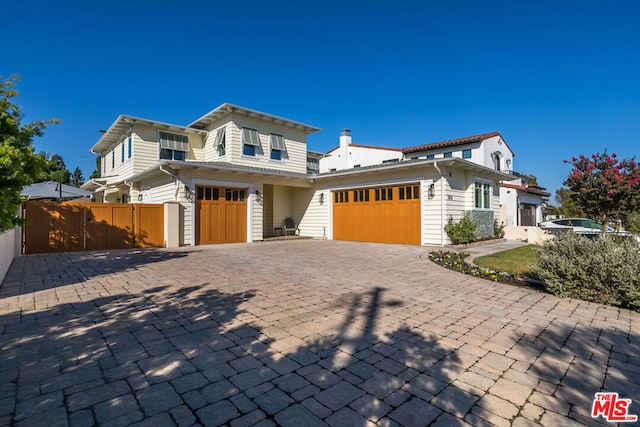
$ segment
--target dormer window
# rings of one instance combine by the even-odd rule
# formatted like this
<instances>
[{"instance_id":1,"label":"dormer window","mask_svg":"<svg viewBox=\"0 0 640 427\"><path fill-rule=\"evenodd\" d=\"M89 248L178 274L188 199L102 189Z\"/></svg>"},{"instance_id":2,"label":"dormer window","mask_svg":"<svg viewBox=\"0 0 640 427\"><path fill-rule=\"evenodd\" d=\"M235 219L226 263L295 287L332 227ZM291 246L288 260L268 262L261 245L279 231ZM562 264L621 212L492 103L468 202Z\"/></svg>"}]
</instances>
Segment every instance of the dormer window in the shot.
<instances>
[{"instance_id":1,"label":"dormer window","mask_svg":"<svg viewBox=\"0 0 640 427\"><path fill-rule=\"evenodd\" d=\"M243 155L255 157L256 155L257 147L260 147L260 144L257 130L252 129L248 128L243 128L242 131Z\"/></svg>"},{"instance_id":2,"label":"dormer window","mask_svg":"<svg viewBox=\"0 0 640 427\"><path fill-rule=\"evenodd\" d=\"M224 156L226 153L226 127L225 127L218 129L218 130L216 134L215 145L216 151L217 149L218 156Z\"/></svg>"},{"instance_id":3,"label":"dormer window","mask_svg":"<svg viewBox=\"0 0 640 427\"><path fill-rule=\"evenodd\" d=\"M270 143L271 147L270 155L270 159L275 160L283 160L283 154L286 149L283 136L275 134L270 134Z\"/></svg>"},{"instance_id":4,"label":"dormer window","mask_svg":"<svg viewBox=\"0 0 640 427\"><path fill-rule=\"evenodd\" d=\"M189 147L188 138L186 135L176 134L165 132L159 132L160 152L159 158L163 160L185 160Z\"/></svg>"}]
</instances>

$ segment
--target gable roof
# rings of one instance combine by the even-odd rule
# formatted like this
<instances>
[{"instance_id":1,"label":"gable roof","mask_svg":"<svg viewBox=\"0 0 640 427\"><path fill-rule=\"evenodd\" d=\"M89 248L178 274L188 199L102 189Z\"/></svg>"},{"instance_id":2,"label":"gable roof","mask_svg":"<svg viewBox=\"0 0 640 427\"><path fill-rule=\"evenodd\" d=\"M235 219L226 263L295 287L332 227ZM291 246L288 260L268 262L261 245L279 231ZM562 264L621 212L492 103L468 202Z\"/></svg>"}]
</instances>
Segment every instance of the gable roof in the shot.
<instances>
[{"instance_id":1,"label":"gable roof","mask_svg":"<svg viewBox=\"0 0 640 427\"><path fill-rule=\"evenodd\" d=\"M403 154L412 153L434 149L443 148L472 143L477 143L496 136L500 137L512 154L515 155L499 132L496 131L487 133L448 140L431 143L408 147L403 149Z\"/></svg>"},{"instance_id":2,"label":"gable roof","mask_svg":"<svg viewBox=\"0 0 640 427\"><path fill-rule=\"evenodd\" d=\"M206 134L206 131L198 129L141 118L121 114L90 150L92 152L97 154L105 151L111 147L114 143L118 142L119 138L134 124L142 124L160 128L166 130L193 133Z\"/></svg>"},{"instance_id":3,"label":"gable roof","mask_svg":"<svg viewBox=\"0 0 640 427\"><path fill-rule=\"evenodd\" d=\"M308 134L319 131L322 129L302 123L277 116L228 103L224 103L218 107L188 125L190 127L199 129L203 129L212 122L231 113L235 113L273 122L278 124L303 130Z\"/></svg>"}]
</instances>

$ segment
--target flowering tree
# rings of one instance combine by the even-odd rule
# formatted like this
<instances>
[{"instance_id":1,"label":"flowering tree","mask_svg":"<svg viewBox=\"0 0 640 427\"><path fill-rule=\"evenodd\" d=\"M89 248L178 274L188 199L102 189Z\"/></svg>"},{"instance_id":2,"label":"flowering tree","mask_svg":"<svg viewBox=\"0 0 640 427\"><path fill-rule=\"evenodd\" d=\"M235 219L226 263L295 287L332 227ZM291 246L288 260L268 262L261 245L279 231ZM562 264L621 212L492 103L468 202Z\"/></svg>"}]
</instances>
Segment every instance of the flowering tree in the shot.
<instances>
[{"instance_id":1,"label":"flowering tree","mask_svg":"<svg viewBox=\"0 0 640 427\"><path fill-rule=\"evenodd\" d=\"M636 162L635 158L619 160L614 152L610 156L606 150L602 154L597 153L589 157L582 155L578 158L574 157L569 161L565 159L565 163L571 163L573 168L564 183L572 192L571 197L582 209L591 218L602 220L604 232L606 222L613 219L625 220L630 213L637 211L640 206L640 165Z\"/></svg>"}]
</instances>

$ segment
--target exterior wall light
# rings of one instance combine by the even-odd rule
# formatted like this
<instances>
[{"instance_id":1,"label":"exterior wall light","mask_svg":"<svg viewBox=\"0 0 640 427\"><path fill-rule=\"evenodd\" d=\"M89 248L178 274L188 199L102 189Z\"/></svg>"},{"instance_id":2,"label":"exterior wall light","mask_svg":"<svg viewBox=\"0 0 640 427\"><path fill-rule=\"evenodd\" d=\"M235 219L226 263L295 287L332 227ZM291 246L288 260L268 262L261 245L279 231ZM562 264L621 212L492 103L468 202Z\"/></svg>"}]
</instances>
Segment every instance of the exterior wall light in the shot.
<instances>
[{"instance_id":1,"label":"exterior wall light","mask_svg":"<svg viewBox=\"0 0 640 427\"><path fill-rule=\"evenodd\" d=\"M263 192L262 194L259 190L255 190L255 198L257 203L262 204L263 202Z\"/></svg>"},{"instance_id":2,"label":"exterior wall light","mask_svg":"<svg viewBox=\"0 0 640 427\"><path fill-rule=\"evenodd\" d=\"M319 195L319 201L320 205L323 205L324 201L324 193L321 192Z\"/></svg>"},{"instance_id":3,"label":"exterior wall light","mask_svg":"<svg viewBox=\"0 0 640 427\"><path fill-rule=\"evenodd\" d=\"M428 197L429 199L433 199L435 195L435 184L433 183L431 183L428 188Z\"/></svg>"}]
</instances>

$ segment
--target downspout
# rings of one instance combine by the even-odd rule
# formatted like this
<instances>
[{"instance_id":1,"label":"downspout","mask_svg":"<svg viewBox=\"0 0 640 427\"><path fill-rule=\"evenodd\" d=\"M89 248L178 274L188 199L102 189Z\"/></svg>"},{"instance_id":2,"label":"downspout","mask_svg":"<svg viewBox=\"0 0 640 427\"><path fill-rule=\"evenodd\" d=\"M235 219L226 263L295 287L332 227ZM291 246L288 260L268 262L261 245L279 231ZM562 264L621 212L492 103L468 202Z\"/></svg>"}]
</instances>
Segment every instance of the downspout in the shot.
<instances>
[{"instance_id":1,"label":"downspout","mask_svg":"<svg viewBox=\"0 0 640 427\"><path fill-rule=\"evenodd\" d=\"M133 182L125 181L122 182L130 188L129 195L129 203L131 200L131 192L133 189Z\"/></svg>"},{"instance_id":2,"label":"downspout","mask_svg":"<svg viewBox=\"0 0 640 427\"><path fill-rule=\"evenodd\" d=\"M174 195L174 201L178 201L179 184L180 180L178 176L164 169L163 170L163 165L159 165L159 170L164 173L174 178L176 181L175 180L176 191Z\"/></svg>"},{"instance_id":3,"label":"downspout","mask_svg":"<svg viewBox=\"0 0 640 427\"><path fill-rule=\"evenodd\" d=\"M441 213L440 215L441 225L440 229L441 233L441 247L444 247L444 218L445 214L444 205L444 195L445 197L444 190L445 192L444 185L444 176L441 170L438 165L436 160L433 164L440 175L441 188L440 207Z\"/></svg>"}]
</instances>

